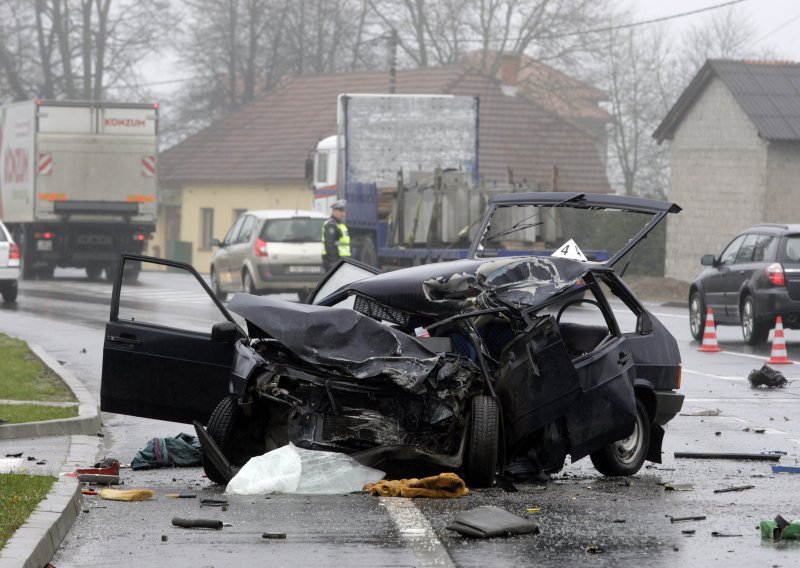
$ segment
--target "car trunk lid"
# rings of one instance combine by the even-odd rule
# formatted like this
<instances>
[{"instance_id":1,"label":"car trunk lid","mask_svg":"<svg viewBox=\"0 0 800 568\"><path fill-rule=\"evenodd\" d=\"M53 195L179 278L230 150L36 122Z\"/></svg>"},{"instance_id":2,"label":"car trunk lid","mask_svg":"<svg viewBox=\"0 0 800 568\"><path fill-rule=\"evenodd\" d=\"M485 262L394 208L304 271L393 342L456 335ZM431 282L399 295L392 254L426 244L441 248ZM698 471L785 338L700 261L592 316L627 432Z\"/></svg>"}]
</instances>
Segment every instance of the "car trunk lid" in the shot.
<instances>
[{"instance_id":1,"label":"car trunk lid","mask_svg":"<svg viewBox=\"0 0 800 568\"><path fill-rule=\"evenodd\" d=\"M677 213L682 209L673 203L628 196L566 192L542 192L538 193L517 193L498 196L493 199L482 221L470 250L471 258L483 258L513 254L552 254L553 249L557 253L567 245L576 245L588 260L614 267L627 257L623 273L636 248L669 213Z\"/></svg>"}]
</instances>

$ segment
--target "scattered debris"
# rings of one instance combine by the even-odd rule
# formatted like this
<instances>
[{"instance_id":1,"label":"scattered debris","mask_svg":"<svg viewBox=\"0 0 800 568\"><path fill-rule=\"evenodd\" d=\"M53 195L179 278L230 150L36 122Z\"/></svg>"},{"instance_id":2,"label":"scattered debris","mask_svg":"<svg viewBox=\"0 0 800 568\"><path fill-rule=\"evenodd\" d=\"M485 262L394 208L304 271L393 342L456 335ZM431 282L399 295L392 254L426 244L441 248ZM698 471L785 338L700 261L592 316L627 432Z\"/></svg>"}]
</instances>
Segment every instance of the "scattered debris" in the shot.
<instances>
[{"instance_id":1,"label":"scattered debris","mask_svg":"<svg viewBox=\"0 0 800 568\"><path fill-rule=\"evenodd\" d=\"M720 431L716 431L718 432L715 432L716 437L717 436L721 436L721 432Z\"/></svg>"},{"instance_id":2,"label":"scattered debris","mask_svg":"<svg viewBox=\"0 0 800 568\"><path fill-rule=\"evenodd\" d=\"M748 380L753 388L764 386L768 388L777 388L784 387L788 382L782 373L772 368L767 365L763 365L761 369L752 371L748 376Z\"/></svg>"},{"instance_id":3,"label":"scattered debris","mask_svg":"<svg viewBox=\"0 0 800 568\"><path fill-rule=\"evenodd\" d=\"M195 519L179 518L177 517L172 519L172 525L184 528L207 528L217 530L221 530L224 525L223 521L207 519Z\"/></svg>"},{"instance_id":4,"label":"scattered debris","mask_svg":"<svg viewBox=\"0 0 800 568\"><path fill-rule=\"evenodd\" d=\"M585 547L585 552L591 554L596 554L603 553L604 549L596 544L590 544Z\"/></svg>"},{"instance_id":5,"label":"scattered debris","mask_svg":"<svg viewBox=\"0 0 800 568\"><path fill-rule=\"evenodd\" d=\"M673 457L678 458L711 459L749 460L762 461L778 461L780 458L780 454L770 453L751 454L749 453L723 453L701 452L675 452Z\"/></svg>"},{"instance_id":6,"label":"scattered debris","mask_svg":"<svg viewBox=\"0 0 800 568\"><path fill-rule=\"evenodd\" d=\"M612 522L614 523L623 524L627 522L626 519L614 519Z\"/></svg>"},{"instance_id":7,"label":"scattered debris","mask_svg":"<svg viewBox=\"0 0 800 568\"><path fill-rule=\"evenodd\" d=\"M170 498L196 498L197 496L196 494L188 493L170 493L165 495L165 497Z\"/></svg>"},{"instance_id":8,"label":"scattered debris","mask_svg":"<svg viewBox=\"0 0 800 568\"><path fill-rule=\"evenodd\" d=\"M348 455L337 452L307 450L290 444L250 459L227 484L226 494L262 494L275 492L305 494L339 494L362 489L365 484L377 481L384 477L384 472L363 465Z\"/></svg>"},{"instance_id":9,"label":"scattered debris","mask_svg":"<svg viewBox=\"0 0 800 568\"><path fill-rule=\"evenodd\" d=\"M678 484L662 483L665 491L693 491L694 488L693 484L686 483L682 484Z\"/></svg>"},{"instance_id":10,"label":"scattered debris","mask_svg":"<svg viewBox=\"0 0 800 568\"><path fill-rule=\"evenodd\" d=\"M800 467L792 466L780 466L772 465L772 473L779 473L796 474L800 473Z\"/></svg>"},{"instance_id":11,"label":"scattered debris","mask_svg":"<svg viewBox=\"0 0 800 568\"><path fill-rule=\"evenodd\" d=\"M482 538L520 534L538 534L539 530L538 525L496 506L484 506L457 513L446 527L447 530L452 530L469 537Z\"/></svg>"},{"instance_id":12,"label":"scattered debris","mask_svg":"<svg viewBox=\"0 0 800 568\"><path fill-rule=\"evenodd\" d=\"M85 495L89 495L94 496L98 495L97 491L93 490L95 489L91 489L85 488L87 489L82 489L82 494Z\"/></svg>"},{"instance_id":13,"label":"scattered debris","mask_svg":"<svg viewBox=\"0 0 800 568\"><path fill-rule=\"evenodd\" d=\"M274 532L265 532L261 535L263 539L286 539L286 533Z\"/></svg>"},{"instance_id":14,"label":"scattered debris","mask_svg":"<svg viewBox=\"0 0 800 568\"><path fill-rule=\"evenodd\" d=\"M757 434L763 434L767 431L765 430L767 429L761 428L757 429L754 429L753 432Z\"/></svg>"},{"instance_id":15,"label":"scattered debris","mask_svg":"<svg viewBox=\"0 0 800 568\"><path fill-rule=\"evenodd\" d=\"M716 409L714 410L707 410L699 411L691 413L680 413L680 416L718 416L722 413L721 409Z\"/></svg>"},{"instance_id":16,"label":"scattered debris","mask_svg":"<svg viewBox=\"0 0 800 568\"><path fill-rule=\"evenodd\" d=\"M167 542L168 538L168 536L164 534L162 534L161 539L162 542Z\"/></svg>"},{"instance_id":17,"label":"scattered debris","mask_svg":"<svg viewBox=\"0 0 800 568\"><path fill-rule=\"evenodd\" d=\"M783 539L790 540L796 540L800 539L800 520L787 521L781 515L777 515L773 520L762 520L760 523L760 529L762 538L771 538L777 542Z\"/></svg>"},{"instance_id":18,"label":"scattered debris","mask_svg":"<svg viewBox=\"0 0 800 568\"><path fill-rule=\"evenodd\" d=\"M215 507L224 507L228 505L228 501L226 500L215 499L207 498L201 498L200 501L200 507L206 506Z\"/></svg>"},{"instance_id":19,"label":"scattered debris","mask_svg":"<svg viewBox=\"0 0 800 568\"><path fill-rule=\"evenodd\" d=\"M531 508L526 508L527 512L532 513L536 513L541 512L541 508L539 507L535 507Z\"/></svg>"},{"instance_id":20,"label":"scattered debris","mask_svg":"<svg viewBox=\"0 0 800 568\"><path fill-rule=\"evenodd\" d=\"M741 486L729 487L721 489L714 490L714 493L718 493L735 492L752 489L756 486L750 485L744 485L746 486Z\"/></svg>"},{"instance_id":21,"label":"scattered debris","mask_svg":"<svg viewBox=\"0 0 800 568\"><path fill-rule=\"evenodd\" d=\"M150 489L130 489L126 490L110 489L103 489L97 493L102 499L120 501L140 501L152 499L155 497L155 492Z\"/></svg>"},{"instance_id":22,"label":"scattered debris","mask_svg":"<svg viewBox=\"0 0 800 568\"><path fill-rule=\"evenodd\" d=\"M674 517L670 515L666 515L670 520L671 523L687 521L697 521L706 519L706 515L701 515L681 517Z\"/></svg>"},{"instance_id":23,"label":"scattered debris","mask_svg":"<svg viewBox=\"0 0 800 568\"><path fill-rule=\"evenodd\" d=\"M7 453L5 456L5 457L10 458L21 458L24 452L20 452L18 453Z\"/></svg>"},{"instance_id":24,"label":"scattered debris","mask_svg":"<svg viewBox=\"0 0 800 568\"><path fill-rule=\"evenodd\" d=\"M714 537L741 537L744 535L740 534L737 534L723 533L715 531L712 531L711 535Z\"/></svg>"},{"instance_id":25,"label":"scattered debris","mask_svg":"<svg viewBox=\"0 0 800 568\"><path fill-rule=\"evenodd\" d=\"M71 472L65 472L60 475L75 478L84 483L93 483L107 485L120 485L119 468L119 462L114 459L109 459L98 463L93 468L79 468Z\"/></svg>"},{"instance_id":26,"label":"scattered debris","mask_svg":"<svg viewBox=\"0 0 800 568\"><path fill-rule=\"evenodd\" d=\"M697 532L696 531L695 529L689 529L685 530L681 530L682 534L689 535L693 535Z\"/></svg>"},{"instance_id":27,"label":"scattered debris","mask_svg":"<svg viewBox=\"0 0 800 568\"><path fill-rule=\"evenodd\" d=\"M442 498L463 497L470 493L463 480L456 473L447 472L439 475L418 479L417 478L396 480L381 480L374 483L368 483L363 488L372 495L386 497L402 497L413 498L417 497Z\"/></svg>"},{"instance_id":28,"label":"scattered debris","mask_svg":"<svg viewBox=\"0 0 800 568\"><path fill-rule=\"evenodd\" d=\"M202 451L199 440L194 436L185 433L181 433L172 438L165 438L157 437L150 440L144 449L140 450L132 460L131 467L135 470L166 467L189 467L202 465Z\"/></svg>"}]
</instances>

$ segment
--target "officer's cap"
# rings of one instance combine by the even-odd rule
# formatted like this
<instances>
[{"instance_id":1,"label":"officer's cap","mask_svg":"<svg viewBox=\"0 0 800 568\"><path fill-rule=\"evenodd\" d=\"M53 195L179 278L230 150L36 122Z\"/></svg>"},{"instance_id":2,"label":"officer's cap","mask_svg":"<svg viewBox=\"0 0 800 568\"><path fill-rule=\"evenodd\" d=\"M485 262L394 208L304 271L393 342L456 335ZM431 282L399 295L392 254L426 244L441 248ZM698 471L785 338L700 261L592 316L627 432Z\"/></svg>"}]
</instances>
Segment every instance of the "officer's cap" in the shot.
<instances>
[{"instance_id":1,"label":"officer's cap","mask_svg":"<svg viewBox=\"0 0 800 568\"><path fill-rule=\"evenodd\" d=\"M341 199L336 201L335 201L331 207L333 208L331 209L345 209L346 207L346 201L345 199Z\"/></svg>"}]
</instances>

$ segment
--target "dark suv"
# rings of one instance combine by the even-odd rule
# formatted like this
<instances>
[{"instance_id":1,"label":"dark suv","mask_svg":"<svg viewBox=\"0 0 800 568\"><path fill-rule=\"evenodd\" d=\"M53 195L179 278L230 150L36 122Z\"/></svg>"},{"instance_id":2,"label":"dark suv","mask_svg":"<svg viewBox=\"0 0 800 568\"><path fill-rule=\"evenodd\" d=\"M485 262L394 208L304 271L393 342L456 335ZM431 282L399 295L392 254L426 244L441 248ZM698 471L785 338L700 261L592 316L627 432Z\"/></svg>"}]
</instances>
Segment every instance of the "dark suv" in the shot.
<instances>
[{"instance_id":1,"label":"dark suv","mask_svg":"<svg viewBox=\"0 0 800 568\"><path fill-rule=\"evenodd\" d=\"M691 284L689 294L690 326L693 337L699 341L703 337L707 307L712 308L716 325L741 325L744 339L747 344L754 345L765 341L778 316L782 317L784 327L800 330L800 224L757 224L736 236L718 257L708 253L701 258L701 263L707 267Z\"/></svg>"}]
</instances>

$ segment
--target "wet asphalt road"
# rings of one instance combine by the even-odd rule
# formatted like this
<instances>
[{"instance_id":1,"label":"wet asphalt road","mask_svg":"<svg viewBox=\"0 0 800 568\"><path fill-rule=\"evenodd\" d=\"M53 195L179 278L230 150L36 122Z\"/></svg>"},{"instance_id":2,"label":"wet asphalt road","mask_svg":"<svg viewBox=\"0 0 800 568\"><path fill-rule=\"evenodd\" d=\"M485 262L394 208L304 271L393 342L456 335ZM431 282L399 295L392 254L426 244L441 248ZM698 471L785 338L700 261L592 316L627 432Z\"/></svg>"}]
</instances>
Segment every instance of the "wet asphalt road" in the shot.
<instances>
[{"instance_id":1,"label":"wet asphalt road","mask_svg":"<svg viewBox=\"0 0 800 568\"><path fill-rule=\"evenodd\" d=\"M722 353L702 354L690 339L686 309L652 305L651 309L679 340L683 359L684 414L720 409L720 416L680 416L668 425L664 445L664 463L646 468L629 480L599 477L587 459L568 466L547 485L519 484L515 493L499 487L476 491L458 500L382 500L362 495L320 496L229 497L229 510L201 508L197 499L166 499L166 493L193 492L200 497L220 497L220 488L202 477L202 468L124 472L125 487L151 487L158 495L154 502L126 503L87 498L81 515L53 560L55 567L120 565L231 566L242 564L340 566L639 566L800 566L800 543L775 544L761 539L756 528L759 520L779 513L788 519L800 518L800 475L773 475L766 462L674 459L674 451L787 452L780 464L800 466L800 380L775 391L749 389L745 376L769 356L769 347L744 347L738 328L718 328ZM69 368L99 397L103 324L107 319L111 285L76 278L77 272L59 271L52 282L22 282L17 306L0 308L0 330L38 343ZM480 541L468 540L444 528L456 512L491 503L536 521L541 534ZM190 430L190 426L105 414L105 453L126 463L154 436L170 436ZM214 518L233 524L220 531L178 529L169 522L175 516ZM142 294L173 292L180 303L180 290L170 290L169 277L143 274ZM800 332L786 331L789 358L800 362ZM706 515L703 521L671 523L668 516ZM790 379L800 378L800 364L779 368ZM693 491L666 491L662 484L692 484ZM743 492L714 493L715 489L746 485L756 486ZM287 533L286 540L263 540L261 534L268 531ZM596 545L603 552L587 554L588 545ZM742 536L711 536L713 532Z\"/></svg>"}]
</instances>

